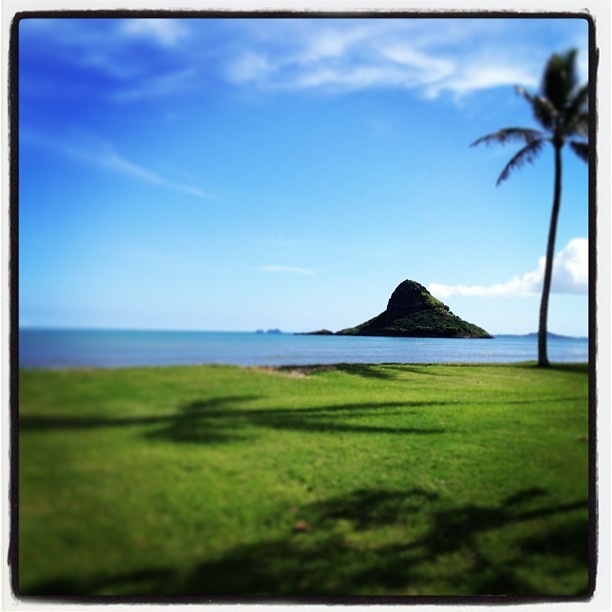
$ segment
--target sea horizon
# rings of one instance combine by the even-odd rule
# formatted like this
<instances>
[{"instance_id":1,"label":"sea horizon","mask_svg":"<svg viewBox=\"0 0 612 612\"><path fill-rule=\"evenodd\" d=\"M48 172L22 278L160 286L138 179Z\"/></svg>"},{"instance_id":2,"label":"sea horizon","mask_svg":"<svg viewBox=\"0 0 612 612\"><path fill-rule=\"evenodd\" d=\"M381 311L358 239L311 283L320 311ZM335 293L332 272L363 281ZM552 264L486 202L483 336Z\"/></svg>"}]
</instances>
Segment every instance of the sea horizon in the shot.
<instances>
[{"instance_id":1,"label":"sea horizon","mask_svg":"<svg viewBox=\"0 0 612 612\"><path fill-rule=\"evenodd\" d=\"M19 367L34 368L125 367L216 364L246 366L285 366L328 365L340 363L505 363L529 362L537 360L537 335L499 335L492 338L430 338L304 334L299 332L215 331L54 328L21 328L18 337L18 353ZM587 362L589 358L589 339L553 335L548 336L550 359L559 362Z\"/></svg>"},{"instance_id":2,"label":"sea horizon","mask_svg":"<svg viewBox=\"0 0 612 612\"><path fill-rule=\"evenodd\" d=\"M300 330L286 330L278 328L230 329L205 329L185 328L123 327L83 326L40 325L18 325L18 332L29 331L58 331L67 332L71 331L84 332L119 332L168 333L210 333L245 334L317 335L319 330L304 331ZM523 333L491 332L492 338L499 337L529 337L538 335L537 331ZM580 335L562 334L548 330L547 335L553 337L581 340L589 340L589 335ZM328 330L333 332L327 336L343 337L338 331ZM467 340L473 338L444 338L450 340ZM365 337L393 338L393 336L358 336ZM406 336L405 338L419 339L419 337Z\"/></svg>"}]
</instances>

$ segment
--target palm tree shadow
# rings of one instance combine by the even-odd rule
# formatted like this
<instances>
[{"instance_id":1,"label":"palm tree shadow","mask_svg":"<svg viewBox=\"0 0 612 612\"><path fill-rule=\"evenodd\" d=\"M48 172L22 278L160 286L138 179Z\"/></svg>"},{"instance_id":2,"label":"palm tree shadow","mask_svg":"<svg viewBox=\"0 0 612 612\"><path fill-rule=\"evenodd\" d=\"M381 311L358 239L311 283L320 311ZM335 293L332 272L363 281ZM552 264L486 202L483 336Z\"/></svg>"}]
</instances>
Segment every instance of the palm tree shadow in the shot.
<instances>
[{"instance_id":1,"label":"palm tree shadow","mask_svg":"<svg viewBox=\"0 0 612 612\"><path fill-rule=\"evenodd\" d=\"M66 416L24 415L19 418L19 428L23 431L83 430L114 427L147 427L145 437L168 439L180 442L192 442L207 443L230 442L239 438L237 430L229 421L233 408L239 404L248 403L258 400L260 396L223 396L194 402L183 407L177 411L167 414L126 417L80 416ZM157 429L149 431L152 426Z\"/></svg>"},{"instance_id":2,"label":"palm tree shadow","mask_svg":"<svg viewBox=\"0 0 612 612\"><path fill-rule=\"evenodd\" d=\"M307 407L286 408L282 407L265 408L249 407L236 407L238 401L247 403L254 398L235 398L230 401L226 397L219 400L198 400L180 407L173 417L162 423L162 427L146 435L150 438L193 443L240 439L242 429L251 436L256 435L252 428L272 429L313 433L386 434L413 435L430 435L446 433L443 429L433 427L429 428L405 426L381 425L358 422L358 418L382 415L388 416L391 411L401 411L405 417L401 423L406 423L410 413L408 408L442 405L438 402L376 402Z\"/></svg>"},{"instance_id":3,"label":"palm tree shadow","mask_svg":"<svg viewBox=\"0 0 612 612\"><path fill-rule=\"evenodd\" d=\"M445 433L443 429L414 427L409 426L409 408L446 405L446 402L370 402L321 406L258 408L255 404L262 396L251 395L247 396L225 396L196 400L181 406L171 413L125 417L59 415L55 416L37 415L25 415L19 418L20 431L82 430L118 427L144 427L144 436L149 439L170 441L178 443L228 443L256 435L253 427L304 432L308 433L337 432L360 434L402 434L429 435ZM374 424L359 422L360 418L381 415L389 416L393 411L403 413L402 425Z\"/></svg>"},{"instance_id":4,"label":"palm tree shadow","mask_svg":"<svg viewBox=\"0 0 612 612\"><path fill-rule=\"evenodd\" d=\"M217 558L199 563L185 573L166 566L131 573L99 576L88 579L63 578L35 585L26 593L33 596L115 594L120 595L163 596L230 599L236 597L286 597L419 594L424 595L492 595L522 597L584 597L588 595L588 524L585 514L587 500L556 504L547 503L547 492L541 489L524 489L494 505L465 504L452 507L439 494L419 488L407 490L362 489L300 508L295 518L303 528L294 528L283 537L234 547ZM506 540L514 554L511 558L497 556L496 551L487 548L485 535L491 534ZM392 543L370 544L369 535L384 532L388 527L405 534ZM513 536L511 526L537 521L525 535ZM578 573L583 577L578 586L566 587L566 576ZM355 533L364 533L366 540L355 539ZM412 531L410 525L421 524L423 529ZM449 559L460 560L457 568ZM538 579L531 579L531 568ZM430 573L433 564L437 570Z\"/></svg>"},{"instance_id":5,"label":"palm tree shadow","mask_svg":"<svg viewBox=\"0 0 612 612\"><path fill-rule=\"evenodd\" d=\"M157 429L145 434L147 438L183 443L226 443L246 439L239 430L247 422L243 416L248 414L252 411L238 409L237 405L248 404L261 398L257 396L230 396L194 401L181 407Z\"/></svg>"}]
</instances>

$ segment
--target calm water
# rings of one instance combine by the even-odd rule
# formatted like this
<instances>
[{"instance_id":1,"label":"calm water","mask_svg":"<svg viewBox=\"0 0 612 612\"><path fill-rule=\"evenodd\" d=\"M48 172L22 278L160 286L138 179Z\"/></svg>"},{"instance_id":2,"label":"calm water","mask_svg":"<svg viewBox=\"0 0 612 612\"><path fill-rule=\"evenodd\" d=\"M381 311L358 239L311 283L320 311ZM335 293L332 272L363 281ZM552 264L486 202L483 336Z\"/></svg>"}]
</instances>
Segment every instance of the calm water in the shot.
<instances>
[{"instance_id":1,"label":"calm water","mask_svg":"<svg viewBox=\"0 0 612 612\"><path fill-rule=\"evenodd\" d=\"M291 334L264 334L233 332L104 331L80 330L20 330L19 345L19 363L21 367L47 368L112 367L205 364L265 365L299 365L344 363L391 363L516 362L537 360L537 338L530 336L499 336L493 339L435 339L323 336L299 336ZM552 337L549 341L549 359L559 362L588 362L588 340L582 339Z\"/></svg>"}]
</instances>

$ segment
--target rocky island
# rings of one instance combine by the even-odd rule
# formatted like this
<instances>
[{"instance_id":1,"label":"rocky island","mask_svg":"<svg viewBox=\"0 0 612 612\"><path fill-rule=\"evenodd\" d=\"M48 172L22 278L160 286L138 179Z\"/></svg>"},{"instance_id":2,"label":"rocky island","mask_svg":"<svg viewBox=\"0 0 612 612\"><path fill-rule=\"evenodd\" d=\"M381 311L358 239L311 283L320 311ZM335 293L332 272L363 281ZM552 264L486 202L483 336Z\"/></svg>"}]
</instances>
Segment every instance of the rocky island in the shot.
<instances>
[{"instance_id":1,"label":"rocky island","mask_svg":"<svg viewBox=\"0 0 612 612\"><path fill-rule=\"evenodd\" d=\"M388 302L386 310L377 316L357 326L339 331L337 335L447 338L492 338L490 334L483 329L454 315L447 306L430 294L425 287L414 281L405 280L396 288Z\"/></svg>"}]
</instances>

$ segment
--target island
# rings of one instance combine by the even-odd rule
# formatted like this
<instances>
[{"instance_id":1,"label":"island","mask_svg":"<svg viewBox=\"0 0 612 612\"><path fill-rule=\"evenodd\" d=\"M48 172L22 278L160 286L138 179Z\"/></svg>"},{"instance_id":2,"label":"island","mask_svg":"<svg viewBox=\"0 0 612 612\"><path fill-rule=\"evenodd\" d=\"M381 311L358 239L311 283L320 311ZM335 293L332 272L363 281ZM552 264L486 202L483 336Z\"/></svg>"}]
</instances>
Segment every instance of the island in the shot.
<instances>
[{"instance_id":1,"label":"island","mask_svg":"<svg viewBox=\"0 0 612 612\"><path fill-rule=\"evenodd\" d=\"M309 332L299 332L294 335L334 335L334 332L330 330L326 329L322 329L320 330Z\"/></svg>"},{"instance_id":2,"label":"island","mask_svg":"<svg viewBox=\"0 0 612 612\"><path fill-rule=\"evenodd\" d=\"M447 338L493 338L487 331L454 315L447 306L430 294L425 287L412 280L404 280L393 292L388 302L386 310L377 316L359 325L336 332L339 335L366 336L414 337Z\"/></svg>"}]
</instances>

